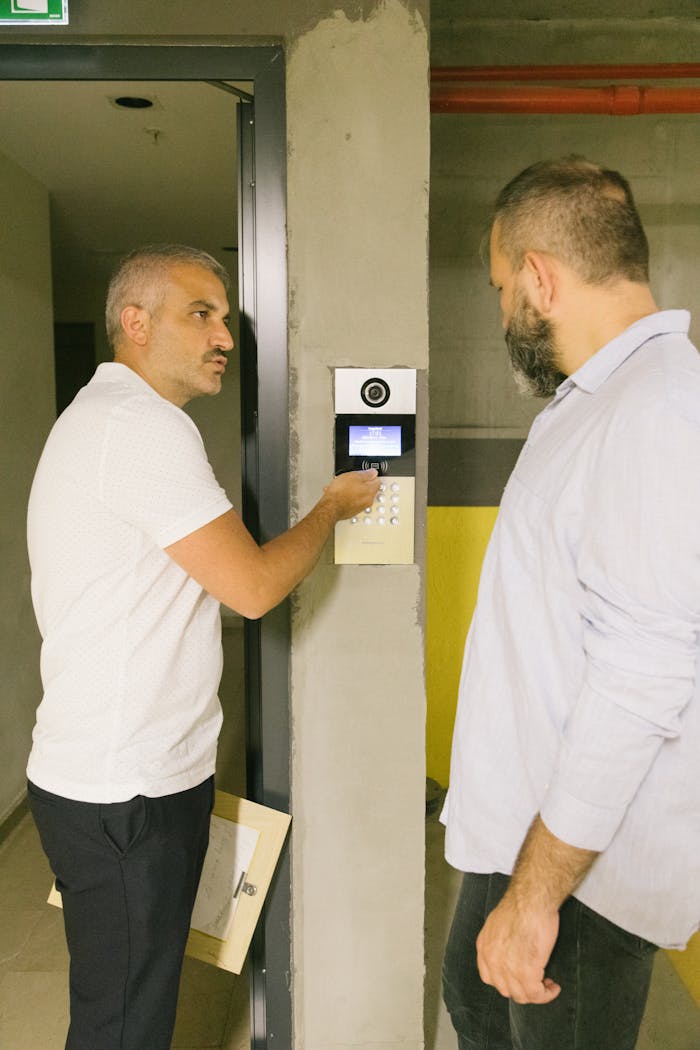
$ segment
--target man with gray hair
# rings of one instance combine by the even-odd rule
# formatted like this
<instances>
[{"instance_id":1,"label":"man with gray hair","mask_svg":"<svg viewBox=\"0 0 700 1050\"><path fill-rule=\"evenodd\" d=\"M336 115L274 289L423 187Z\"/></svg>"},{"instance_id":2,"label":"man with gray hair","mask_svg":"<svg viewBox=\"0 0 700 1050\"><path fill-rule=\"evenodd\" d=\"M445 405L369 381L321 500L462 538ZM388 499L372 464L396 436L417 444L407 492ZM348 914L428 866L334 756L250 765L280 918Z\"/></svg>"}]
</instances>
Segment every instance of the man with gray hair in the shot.
<instances>
[{"instance_id":1,"label":"man with gray hair","mask_svg":"<svg viewBox=\"0 0 700 1050\"><path fill-rule=\"evenodd\" d=\"M27 771L30 806L62 897L70 964L71 1018L66 1050L169 1050L173 1028L181 966L208 837L217 742L222 716L217 692L222 666L219 602L250 618L258 618L284 598L312 569L335 524L371 504L379 486L375 469L334 477L313 509L289 531L260 547L255 543L213 475L197 428L181 408L194 397L219 393L233 342L228 329L227 274L217 261L200 250L168 245L141 248L123 260L108 289L106 321L115 361L102 364L51 430L36 472L29 503L28 538L34 607L43 640L41 662L43 688Z\"/></svg>"},{"instance_id":2,"label":"man with gray hair","mask_svg":"<svg viewBox=\"0 0 700 1050\"><path fill-rule=\"evenodd\" d=\"M658 311L649 288L647 243L628 183L618 172L572 157L533 165L510 182L498 196L490 241L491 284L499 291L506 340L516 378L527 390L553 399L535 421L504 494L483 567L477 605L465 650L445 812L447 860L465 874L444 960L444 995L463 1050L634 1050L657 946L683 948L700 922L700 682L697 671L700 654L700 358L688 338L689 314L681 310Z\"/></svg>"}]
</instances>

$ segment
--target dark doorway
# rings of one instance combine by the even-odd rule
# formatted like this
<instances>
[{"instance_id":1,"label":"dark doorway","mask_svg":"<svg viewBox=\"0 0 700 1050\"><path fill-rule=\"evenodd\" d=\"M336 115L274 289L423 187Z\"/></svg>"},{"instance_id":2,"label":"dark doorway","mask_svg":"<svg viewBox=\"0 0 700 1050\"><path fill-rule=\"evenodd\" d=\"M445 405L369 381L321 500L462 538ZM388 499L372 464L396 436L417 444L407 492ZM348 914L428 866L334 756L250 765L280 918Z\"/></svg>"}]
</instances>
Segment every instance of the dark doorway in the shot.
<instances>
[{"instance_id":1,"label":"dark doorway","mask_svg":"<svg viewBox=\"0 0 700 1050\"><path fill-rule=\"evenodd\" d=\"M239 119L239 243L240 347L242 370L243 516L255 537L263 541L288 528L288 440L286 328L285 141L284 53L280 47L133 47L78 45L0 45L0 80L17 81L183 81L228 84L244 81L252 83L255 102L246 101L246 119ZM284 604L257 623L245 623L245 646L248 797L282 810L289 807L289 727L288 712L289 610ZM251 1046L256 1049L291 1046L290 937L290 872L288 849L282 857L250 955L251 985Z\"/></svg>"},{"instance_id":2,"label":"dark doorway","mask_svg":"<svg viewBox=\"0 0 700 1050\"><path fill-rule=\"evenodd\" d=\"M58 322L54 325L54 356L56 380L56 411L58 415L70 404L78 390L89 381L95 369L96 362L95 351L95 326L93 322L82 323Z\"/></svg>"}]
</instances>

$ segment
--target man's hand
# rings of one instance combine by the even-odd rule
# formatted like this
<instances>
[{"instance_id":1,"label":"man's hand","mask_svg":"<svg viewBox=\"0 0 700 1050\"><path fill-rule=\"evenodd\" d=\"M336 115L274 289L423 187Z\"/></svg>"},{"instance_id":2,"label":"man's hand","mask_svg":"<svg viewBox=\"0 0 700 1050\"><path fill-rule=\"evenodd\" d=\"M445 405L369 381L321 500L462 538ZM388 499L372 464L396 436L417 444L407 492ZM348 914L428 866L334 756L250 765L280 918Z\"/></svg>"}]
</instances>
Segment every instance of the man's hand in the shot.
<instances>
[{"instance_id":1,"label":"man's hand","mask_svg":"<svg viewBox=\"0 0 700 1050\"><path fill-rule=\"evenodd\" d=\"M338 475L324 488L324 495L321 502L326 502L333 507L333 511L337 521L350 518L367 508L371 507L379 489L380 481L376 469L372 468L366 470L349 472Z\"/></svg>"},{"instance_id":2,"label":"man's hand","mask_svg":"<svg viewBox=\"0 0 700 1050\"><path fill-rule=\"evenodd\" d=\"M547 1003L556 998L562 990L558 984L545 976L545 969L555 945L559 929L559 908L579 885L597 857L596 852L569 845L552 834L538 815L533 822L520 850L508 890L499 904L490 914L476 941L479 973L484 982L494 986L502 995L520 1003Z\"/></svg>"},{"instance_id":3,"label":"man's hand","mask_svg":"<svg viewBox=\"0 0 700 1050\"><path fill-rule=\"evenodd\" d=\"M543 1004L551 1001L560 994L560 986L543 974L557 938L559 926L558 910L546 912L523 911L508 892L499 904L490 914L477 939L477 959L480 976L484 982L495 987L500 994L517 1002Z\"/></svg>"}]
</instances>

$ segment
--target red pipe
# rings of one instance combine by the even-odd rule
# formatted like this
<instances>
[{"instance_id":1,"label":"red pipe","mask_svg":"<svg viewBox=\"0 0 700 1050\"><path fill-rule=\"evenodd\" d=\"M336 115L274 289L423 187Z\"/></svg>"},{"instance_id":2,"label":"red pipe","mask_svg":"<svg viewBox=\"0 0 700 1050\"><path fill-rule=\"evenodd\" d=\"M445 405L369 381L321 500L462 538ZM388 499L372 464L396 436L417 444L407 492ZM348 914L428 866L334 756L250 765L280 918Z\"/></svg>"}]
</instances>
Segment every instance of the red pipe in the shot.
<instances>
[{"instance_id":1,"label":"red pipe","mask_svg":"<svg viewBox=\"0 0 700 1050\"><path fill-rule=\"evenodd\" d=\"M582 87L520 86L485 88L459 84L435 84L431 90L431 113L517 113L544 114L603 114L621 116L648 114L700 113L700 88L639 87L632 85L614 85L590 88Z\"/></svg>"},{"instance_id":2,"label":"red pipe","mask_svg":"<svg viewBox=\"0 0 700 1050\"><path fill-rule=\"evenodd\" d=\"M438 82L457 81L477 82L486 81L508 81L523 82L537 80L541 81L630 79L637 80L664 79L694 79L700 77L700 64L673 64L617 65L504 66L458 67L438 67L431 69L431 79Z\"/></svg>"}]
</instances>

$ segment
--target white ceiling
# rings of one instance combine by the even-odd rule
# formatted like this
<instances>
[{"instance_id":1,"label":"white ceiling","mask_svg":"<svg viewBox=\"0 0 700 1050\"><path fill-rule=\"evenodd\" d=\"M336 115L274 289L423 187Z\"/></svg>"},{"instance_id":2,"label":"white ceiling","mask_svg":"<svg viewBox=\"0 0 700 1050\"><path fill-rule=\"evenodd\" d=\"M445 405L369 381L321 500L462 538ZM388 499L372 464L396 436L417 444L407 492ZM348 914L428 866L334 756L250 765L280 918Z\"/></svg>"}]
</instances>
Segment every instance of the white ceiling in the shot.
<instances>
[{"instance_id":1,"label":"white ceiling","mask_svg":"<svg viewBox=\"0 0 700 1050\"><path fill-rule=\"evenodd\" d=\"M206 249L235 273L236 255L223 249L237 245L236 186L236 96L208 84L195 82L0 82L0 150L50 190L53 272L79 280L84 272L109 271L118 256L146 242L180 242ZM148 97L155 101L151 109L121 109L112 100L123 95Z\"/></svg>"}]
</instances>

